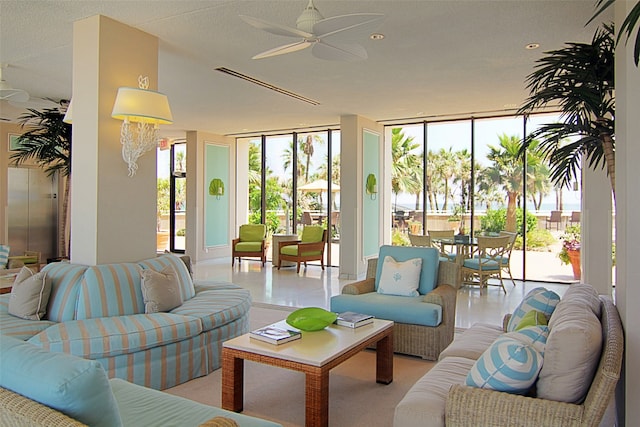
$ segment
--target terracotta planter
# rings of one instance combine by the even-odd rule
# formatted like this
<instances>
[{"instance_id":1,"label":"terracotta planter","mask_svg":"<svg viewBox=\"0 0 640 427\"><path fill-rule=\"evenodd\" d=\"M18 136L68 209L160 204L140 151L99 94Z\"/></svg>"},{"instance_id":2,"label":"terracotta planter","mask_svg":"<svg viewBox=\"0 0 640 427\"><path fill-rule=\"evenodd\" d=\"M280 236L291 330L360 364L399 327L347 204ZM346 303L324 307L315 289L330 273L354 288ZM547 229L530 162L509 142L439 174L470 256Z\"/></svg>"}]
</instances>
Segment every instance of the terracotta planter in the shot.
<instances>
[{"instance_id":1,"label":"terracotta planter","mask_svg":"<svg viewBox=\"0 0 640 427\"><path fill-rule=\"evenodd\" d=\"M567 252L570 259L570 262L573 269L574 279L579 280L581 279L580 256L580 250L568 250Z\"/></svg>"}]
</instances>

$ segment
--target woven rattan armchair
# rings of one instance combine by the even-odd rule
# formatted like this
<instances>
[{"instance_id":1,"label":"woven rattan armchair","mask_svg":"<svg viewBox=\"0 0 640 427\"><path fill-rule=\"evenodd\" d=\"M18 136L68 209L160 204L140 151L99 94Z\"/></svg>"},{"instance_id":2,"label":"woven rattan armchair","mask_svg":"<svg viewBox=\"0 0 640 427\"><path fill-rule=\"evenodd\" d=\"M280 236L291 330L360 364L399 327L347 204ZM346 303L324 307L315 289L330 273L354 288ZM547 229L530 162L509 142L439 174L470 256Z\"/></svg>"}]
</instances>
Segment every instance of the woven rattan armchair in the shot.
<instances>
[{"instance_id":1,"label":"woven rattan armchair","mask_svg":"<svg viewBox=\"0 0 640 427\"><path fill-rule=\"evenodd\" d=\"M512 425L529 426L571 426L594 427L599 425L613 396L621 372L624 344L622 325L616 308L610 299L601 296L603 346L598 367L584 402L580 404L576 404L560 402L459 385L451 386L446 403L446 426L459 427L494 426L508 426Z\"/></svg>"},{"instance_id":2,"label":"woven rattan armchair","mask_svg":"<svg viewBox=\"0 0 640 427\"><path fill-rule=\"evenodd\" d=\"M442 306L442 322L436 327L399 323L394 323L394 352L418 356L430 360L437 360L440 352L452 342L454 336L456 303L459 273L459 266L453 262L445 261L439 261L437 287L424 296L424 302L436 304ZM342 290L342 294L359 295L375 291L375 281L378 259L368 259L366 279L346 285Z\"/></svg>"}]
</instances>

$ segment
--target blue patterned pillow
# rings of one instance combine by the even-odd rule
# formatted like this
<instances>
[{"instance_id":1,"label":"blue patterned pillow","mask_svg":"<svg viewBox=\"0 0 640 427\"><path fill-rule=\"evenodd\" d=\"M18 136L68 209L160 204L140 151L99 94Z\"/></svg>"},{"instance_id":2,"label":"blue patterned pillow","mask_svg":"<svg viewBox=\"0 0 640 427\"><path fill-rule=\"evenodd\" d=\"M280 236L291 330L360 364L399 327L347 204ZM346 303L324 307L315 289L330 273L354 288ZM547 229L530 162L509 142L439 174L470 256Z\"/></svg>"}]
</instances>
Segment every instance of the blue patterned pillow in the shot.
<instances>
[{"instance_id":1,"label":"blue patterned pillow","mask_svg":"<svg viewBox=\"0 0 640 427\"><path fill-rule=\"evenodd\" d=\"M507 337L500 337L487 349L475 363L467 375L466 384L469 386L517 394L525 394L535 382L543 362L543 357L535 348L515 339Z\"/></svg>"},{"instance_id":2,"label":"blue patterned pillow","mask_svg":"<svg viewBox=\"0 0 640 427\"><path fill-rule=\"evenodd\" d=\"M6 267L8 262L8 258L10 250L10 247L6 245L0 245L0 269L6 269Z\"/></svg>"},{"instance_id":3,"label":"blue patterned pillow","mask_svg":"<svg viewBox=\"0 0 640 427\"><path fill-rule=\"evenodd\" d=\"M544 356L547 339L550 331L548 326L543 325L542 325L528 327L517 331L507 333L501 336L515 339L534 348Z\"/></svg>"},{"instance_id":4,"label":"blue patterned pillow","mask_svg":"<svg viewBox=\"0 0 640 427\"><path fill-rule=\"evenodd\" d=\"M548 318L550 317L560 300L559 295L554 292L542 287L538 287L530 291L516 308L507 325L507 332L511 332L515 330L518 324L525 315L525 314L531 310L536 310L542 312Z\"/></svg>"},{"instance_id":5,"label":"blue patterned pillow","mask_svg":"<svg viewBox=\"0 0 640 427\"><path fill-rule=\"evenodd\" d=\"M419 295L417 290L419 285L422 266L422 258L415 258L400 262L389 256L385 256L383 263L377 292L383 294L415 297Z\"/></svg>"}]
</instances>

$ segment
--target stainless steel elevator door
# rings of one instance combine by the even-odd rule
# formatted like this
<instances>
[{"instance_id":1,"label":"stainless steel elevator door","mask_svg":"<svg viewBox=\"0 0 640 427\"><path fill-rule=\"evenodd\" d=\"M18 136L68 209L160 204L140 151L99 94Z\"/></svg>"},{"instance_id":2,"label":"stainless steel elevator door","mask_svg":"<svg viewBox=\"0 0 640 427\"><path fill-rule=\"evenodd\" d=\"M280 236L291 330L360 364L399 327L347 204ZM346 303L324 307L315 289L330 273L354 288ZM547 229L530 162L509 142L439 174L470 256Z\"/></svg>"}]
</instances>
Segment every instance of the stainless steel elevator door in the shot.
<instances>
[{"instance_id":1,"label":"stainless steel elevator door","mask_svg":"<svg viewBox=\"0 0 640 427\"><path fill-rule=\"evenodd\" d=\"M48 177L43 170L34 168L21 168L9 167L8 172L8 243L11 249L11 255L20 255L26 250L37 251L41 252L42 261L57 256L56 246L57 242L57 178Z\"/></svg>"}]
</instances>

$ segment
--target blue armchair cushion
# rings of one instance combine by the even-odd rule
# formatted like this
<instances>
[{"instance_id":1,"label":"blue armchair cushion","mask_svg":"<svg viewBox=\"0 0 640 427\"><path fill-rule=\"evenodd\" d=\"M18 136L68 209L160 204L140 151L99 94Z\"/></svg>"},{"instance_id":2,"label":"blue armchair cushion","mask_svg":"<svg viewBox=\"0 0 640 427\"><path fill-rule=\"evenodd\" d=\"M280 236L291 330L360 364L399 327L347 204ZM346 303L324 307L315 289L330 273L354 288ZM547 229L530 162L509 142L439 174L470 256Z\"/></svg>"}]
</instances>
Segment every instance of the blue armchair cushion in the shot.
<instances>
[{"instance_id":1,"label":"blue armchair cushion","mask_svg":"<svg viewBox=\"0 0 640 427\"><path fill-rule=\"evenodd\" d=\"M484 271L488 271L499 270L502 266L496 261L485 258L474 258L472 259L466 259L463 265L468 268L478 270L482 269Z\"/></svg>"},{"instance_id":2,"label":"blue armchair cushion","mask_svg":"<svg viewBox=\"0 0 640 427\"><path fill-rule=\"evenodd\" d=\"M331 298L331 311L339 313L349 311L372 315L378 318L389 320L400 323L421 325L434 327L439 325L442 321L442 307L436 304L423 302L424 296L410 297L390 295L386 295L375 292L371 292L359 295L341 294Z\"/></svg>"},{"instance_id":3,"label":"blue armchair cushion","mask_svg":"<svg viewBox=\"0 0 640 427\"><path fill-rule=\"evenodd\" d=\"M8 336L0 335L0 351L2 355L2 362L0 366L0 386L13 391L57 410L87 425L101 427L121 426L122 424L117 404L112 392L106 373L100 362L84 359L67 354L49 352L31 344Z\"/></svg>"},{"instance_id":4,"label":"blue armchair cushion","mask_svg":"<svg viewBox=\"0 0 640 427\"><path fill-rule=\"evenodd\" d=\"M382 260L387 256L392 256L395 260L400 262L415 258L422 258L422 265L418 289L419 295L425 295L436 287L438 274L439 256L439 252L436 248L420 247L409 247L384 245L380 247L376 275L375 286L376 292L380 285L380 280L383 264Z\"/></svg>"}]
</instances>

